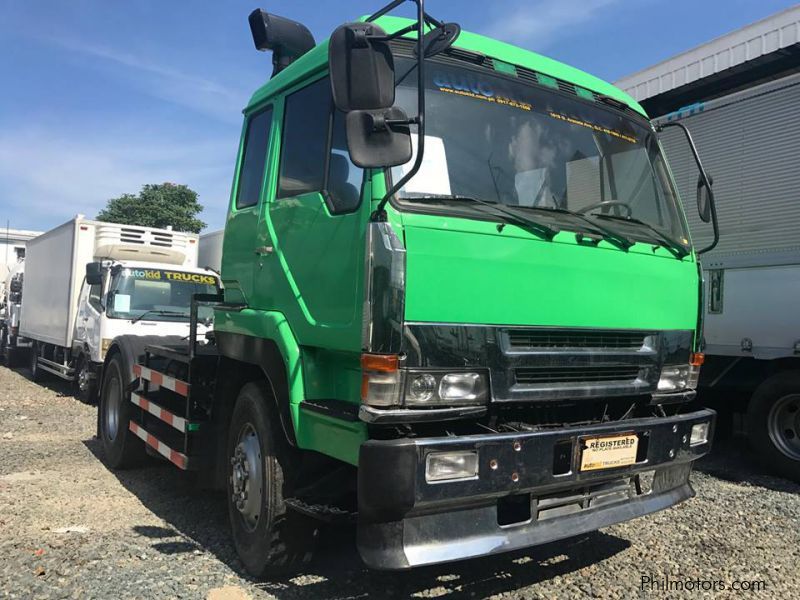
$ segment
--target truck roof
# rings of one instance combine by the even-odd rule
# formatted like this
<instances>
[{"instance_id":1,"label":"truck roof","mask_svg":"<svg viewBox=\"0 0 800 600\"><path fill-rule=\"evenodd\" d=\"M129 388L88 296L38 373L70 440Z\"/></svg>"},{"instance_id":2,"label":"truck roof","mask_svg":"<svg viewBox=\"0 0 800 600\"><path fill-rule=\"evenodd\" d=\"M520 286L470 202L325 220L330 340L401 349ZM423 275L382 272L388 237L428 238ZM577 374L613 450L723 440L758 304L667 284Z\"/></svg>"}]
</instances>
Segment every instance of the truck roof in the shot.
<instances>
[{"instance_id":1,"label":"truck roof","mask_svg":"<svg viewBox=\"0 0 800 600\"><path fill-rule=\"evenodd\" d=\"M495 39L466 31L462 31L453 47L475 52L567 82L621 102L647 118L646 113L642 106L628 94L610 83L578 69L536 53ZM254 93L249 102L245 112L258 105L266 99L313 73L327 67L328 55L328 40L326 39L278 74ZM375 20L388 33L393 33L414 22L410 19L387 16ZM413 33L403 37L416 38Z\"/></svg>"}]
</instances>

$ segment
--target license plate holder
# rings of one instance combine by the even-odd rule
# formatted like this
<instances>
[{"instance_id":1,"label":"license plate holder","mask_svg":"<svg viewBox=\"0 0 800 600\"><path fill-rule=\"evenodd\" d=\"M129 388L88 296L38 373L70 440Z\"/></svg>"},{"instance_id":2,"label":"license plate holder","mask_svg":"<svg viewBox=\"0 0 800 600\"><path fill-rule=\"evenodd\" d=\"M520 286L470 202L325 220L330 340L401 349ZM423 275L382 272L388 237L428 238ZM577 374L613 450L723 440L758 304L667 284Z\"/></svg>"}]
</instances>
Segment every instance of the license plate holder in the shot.
<instances>
[{"instance_id":1,"label":"license plate holder","mask_svg":"<svg viewBox=\"0 0 800 600\"><path fill-rule=\"evenodd\" d=\"M611 435L587 437L581 440L581 452L580 471L594 471L625 467L636 463L639 438L636 433L624 433Z\"/></svg>"}]
</instances>

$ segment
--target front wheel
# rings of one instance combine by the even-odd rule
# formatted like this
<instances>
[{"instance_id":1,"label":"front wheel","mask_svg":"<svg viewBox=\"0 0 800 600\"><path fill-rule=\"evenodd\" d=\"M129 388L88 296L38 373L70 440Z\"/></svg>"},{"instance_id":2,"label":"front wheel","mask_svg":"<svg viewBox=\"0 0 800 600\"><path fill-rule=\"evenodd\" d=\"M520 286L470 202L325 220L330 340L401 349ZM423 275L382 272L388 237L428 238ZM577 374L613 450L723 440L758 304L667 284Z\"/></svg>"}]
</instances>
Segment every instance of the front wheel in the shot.
<instances>
[{"instance_id":1,"label":"front wheel","mask_svg":"<svg viewBox=\"0 0 800 600\"><path fill-rule=\"evenodd\" d=\"M748 437L751 444L767 467L790 479L800 482L800 373L787 371L773 376L763 382L755 391L748 407Z\"/></svg>"},{"instance_id":2,"label":"front wheel","mask_svg":"<svg viewBox=\"0 0 800 600\"><path fill-rule=\"evenodd\" d=\"M315 525L306 517L288 510L286 499L290 494L293 460L292 449L286 441L272 405L274 401L262 382L246 384L240 392L235 405L229 430L227 446L228 468L228 508L235 548L247 571L258 578L289 571L310 560L317 532Z\"/></svg>"},{"instance_id":3,"label":"front wheel","mask_svg":"<svg viewBox=\"0 0 800 600\"><path fill-rule=\"evenodd\" d=\"M38 358L39 350L38 344L35 341L30 348L29 361L29 365L30 377L33 382L37 382L41 380L42 376L39 366Z\"/></svg>"},{"instance_id":4,"label":"front wheel","mask_svg":"<svg viewBox=\"0 0 800 600\"><path fill-rule=\"evenodd\" d=\"M86 355L81 355L78 359L76 367L74 383L74 394L77 399L85 404L93 404L96 402L97 386L91 368L91 364Z\"/></svg>"},{"instance_id":5,"label":"front wheel","mask_svg":"<svg viewBox=\"0 0 800 600\"><path fill-rule=\"evenodd\" d=\"M145 459L145 444L129 430L129 424L132 414L132 405L130 401L130 393L127 389L129 382L125 374L129 372L126 368L122 357L117 353L104 368L102 391L99 404L99 432L102 445L109 467L116 469L125 469L139 464Z\"/></svg>"}]
</instances>

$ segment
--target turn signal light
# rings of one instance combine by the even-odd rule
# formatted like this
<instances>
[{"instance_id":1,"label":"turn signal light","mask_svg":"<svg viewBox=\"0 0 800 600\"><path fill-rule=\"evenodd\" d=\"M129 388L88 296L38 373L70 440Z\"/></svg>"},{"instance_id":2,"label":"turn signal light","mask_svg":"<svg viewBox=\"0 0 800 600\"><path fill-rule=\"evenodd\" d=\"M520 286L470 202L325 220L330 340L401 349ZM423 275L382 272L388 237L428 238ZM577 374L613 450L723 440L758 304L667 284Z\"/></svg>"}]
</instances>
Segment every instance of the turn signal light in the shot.
<instances>
[{"instance_id":1,"label":"turn signal light","mask_svg":"<svg viewBox=\"0 0 800 600\"><path fill-rule=\"evenodd\" d=\"M705 357L703 353L691 353L690 360L689 364L694 367L699 367L703 365Z\"/></svg>"},{"instance_id":2,"label":"turn signal light","mask_svg":"<svg viewBox=\"0 0 800 600\"><path fill-rule=\"evenodd\" d=\"M362 403L374 406L393 406L399 404L401 387L401 375L398 369L398 355L361 354L362 375L361 394Z\"/></svg>"}]
</instances>

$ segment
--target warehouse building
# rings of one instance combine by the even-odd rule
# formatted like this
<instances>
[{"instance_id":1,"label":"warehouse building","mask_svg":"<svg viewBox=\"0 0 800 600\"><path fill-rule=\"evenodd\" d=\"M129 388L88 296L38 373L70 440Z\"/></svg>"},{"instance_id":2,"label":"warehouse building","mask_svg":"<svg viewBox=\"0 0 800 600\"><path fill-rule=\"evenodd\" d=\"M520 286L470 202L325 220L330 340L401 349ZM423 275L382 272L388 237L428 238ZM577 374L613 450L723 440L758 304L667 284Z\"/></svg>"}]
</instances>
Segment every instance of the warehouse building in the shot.
<instances>
[{"instance_id":1,"label":"warehouse building","mask_svg":"<svg viewBox=\"0 0 800 600\"><path fill-rule=\"evenodd\" d=\"M702 256L705 280L705 350L708 358L701 381L703 388L718 388L742 399L737 408L753 445L767 462L793 477L800 476L800 284L800 6L795 6L615 82L642 104L656 122L679 121L691 130L704 166L713 179L721 236L717 248ZM686 211L695 247L702 248L712 240L712 227L700 221L695 204L699 174L685 139L677 128L668 128L661 135Z\"/></svg>"}]
</instances>

